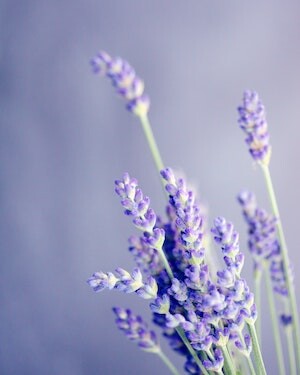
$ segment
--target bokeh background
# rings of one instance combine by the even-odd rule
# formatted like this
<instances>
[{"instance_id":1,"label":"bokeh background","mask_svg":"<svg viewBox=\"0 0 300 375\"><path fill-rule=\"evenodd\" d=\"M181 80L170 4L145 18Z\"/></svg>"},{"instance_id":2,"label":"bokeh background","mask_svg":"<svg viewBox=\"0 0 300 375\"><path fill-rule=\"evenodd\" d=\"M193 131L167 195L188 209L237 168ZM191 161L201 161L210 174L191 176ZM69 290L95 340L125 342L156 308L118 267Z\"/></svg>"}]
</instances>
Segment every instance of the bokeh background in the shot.
<instances>
[{"instance_id":1,"label":"bokeh background","mask_svg":"<svg viewBox=\"0 0 300 375\"><path fill-rule=\"evenodd\" d=\"M55 1L1 1L0 5L0 36L1 200L0 373L4 375L163 374L168 372L155 356L141 352L116 329L110 307L118 305L132 308L150 321L147 303L134 296L124 296L117 292L94 294L84 281L96 270L112 270L117 266L131 269L134 264L127 250L127 237L135 231L128 218L124 217L118 199L113 192L113 181L127 171L137 177L156 210L163 213L164 198L160 183L138 121L124 109L124 103L117 97L107 81L91 74L89 60L100 48L128 59L146 83L146 90L152 101L150 117L165 164L184 171L209 206L211 219L220 214L233 221L241 232L241 240L246 252L245 228L235 196L244 187L255 190L262 206L269 207L261 172L251 161L238 126L236 109L245 88L257 89L267 107L273 150L271 168L277 192L295 273L295 282L299 295L300 285L299 189L300 49L300 1L140 1L136 0L110 1L63 0ZM266 303L263 307L263 348L269 372L276 375L277 371ZM244 275L251 281L252 262L248 254ZM183 361L170 351L163 342L163 347L181 369Z\"/></svg>"}]
</instances>

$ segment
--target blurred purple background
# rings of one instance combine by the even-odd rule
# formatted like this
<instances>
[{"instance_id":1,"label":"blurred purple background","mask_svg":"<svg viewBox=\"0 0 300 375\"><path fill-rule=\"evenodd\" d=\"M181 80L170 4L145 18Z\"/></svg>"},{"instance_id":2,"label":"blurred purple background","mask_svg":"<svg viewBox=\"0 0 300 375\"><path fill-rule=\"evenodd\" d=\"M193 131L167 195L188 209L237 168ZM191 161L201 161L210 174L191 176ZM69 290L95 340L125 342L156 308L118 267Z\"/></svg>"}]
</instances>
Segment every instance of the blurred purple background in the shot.
<instances>
[{"instance_id":1,"label":"blurred purple background","mask_svg":"<svg viewBox=\"0 0 300 375\"><path fill-rule=\"evenodd\" d=\"M256 89L267 107L273 150L271 167L295 272L296 288L300 291L299 224L299 189L300 47L300 1L188 1L66 1L15 1L0 1L1 189L1 250L0 373L5 375L32 374L54 375L113 374L166 374L165 368L155 356L141 352L116 329L111 307L117 305L130 307L150 320L147 304L136 297L113 293L94 294L85 282L92 272L101 269L107 271L119 266L130 269L134 265L127 250L127 237L135 232L127 218L123 214L113 190L113 180L127 171L138 178L144 190L152 199L154 208L161 212L164 199L155 169L138 121L124 110L124 103L117 98L108 82L92 75L88 61L100 48L127 59L146 82L146 90L152 100L150 118L166 165L182 169L199 190L204 200L209 203L211 218L220 214L235 222L241 233L242 244L245 248L245 229L234 197L244 186L255 190L262 205L269 207L260 170L254 167L244 144L242 132L238 129L236 109L245 88ZM267 309L264 305L264 331L263 347L269 373L277 374ZM163 341L162 346L181 369L182 360L170 351ZM251 279L252 264L248 255L244 275Z\"/></svg>"}]
</instances>

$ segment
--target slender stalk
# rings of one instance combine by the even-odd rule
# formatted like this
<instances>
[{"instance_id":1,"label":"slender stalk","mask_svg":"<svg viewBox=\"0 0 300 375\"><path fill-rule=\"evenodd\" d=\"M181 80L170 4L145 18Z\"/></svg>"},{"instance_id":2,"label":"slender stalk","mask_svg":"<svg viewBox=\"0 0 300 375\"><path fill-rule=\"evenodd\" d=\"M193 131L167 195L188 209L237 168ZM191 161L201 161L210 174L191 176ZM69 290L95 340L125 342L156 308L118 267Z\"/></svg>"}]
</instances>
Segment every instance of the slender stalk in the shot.
<instances>
[{"instance_id":1,"label":"slender stalk","mask_svg":"<svg viewBox=\"0 0 300 375\"><path fill-rule=\"evenodd\" d=\"M251 375L256 375L256 374L252 361L250 356L246 356L247 360L247 361Z\"/></svg>"},{"instance_id":2,"label":"slender stalk","mask_svg":"<svg viewBox=\"0 0 300 375\"><path fill-rule=\"evenodd\" d=\"M180 373L178 371L169 359L164 353L161 349L160 351L157 352L157 354L160 358L165 364L169 369L172 374L176 375L180 375Z\"/></svg>"},{"instance_id":3,"label":"slender stalk","mask_svg":"<svg viewBox=\"0 0 300 375\"><path fill-rule=\"evenodd\" d=\"M255 323L257 334L260 345L261 345L261 286L262 270L258 267L257 267L254 273L254 280L255 294L254 292L255 297L255 301L258 313L258 315L257 319Z\"/></svg>"},{"instance_id":4,"label":"slender stalk","mask_svg":"<svg viewBox=\"0 0 300 375\"><path fill-rule=\"evenodd\" d=\"M166 270L170 279L172 280L174 277L174 275L172 271L168 261L163 250L161 248L158 252L160 256Z\"/></svg>"},{"instance_id":5,"label":"slender stalk","mask_svg":"<svg viewBox=\"0 0 300 375\"><path fill-rule=\"evenodd\" d=\"M297 372L296 357L293 338L293 333L290 325L283 327L285 328L284 330L286 337L288 347L289 363L289 370L291 375L295 375ZM284 298L285 306L285 314L290 315L290 307L288 302L286 298Z\"/></svg>"},{"instance_id":6,"label":"slender stalk","mask_svg":"<svg viewBox=\"0 0 300 375\"><path fill-rule=\"evenodd\" d=\"M252 341L254 356L256 365L258 370L257 375L267 375L262 356L260 349L256 332L254 324L247 323L247 324Z\"/></svg>"},{"instance_id":7,"label":"slender stalk","mask_svg":"<svg viewBox=\"0 0 300 375\"><path fill-rule=\"evenodd\" d=\"M176 330L178 334L186 346L194 360L198 366L201 370L204 375L209 375L207 371L200 360L197 354L191 345L186 336L185 333L181 327L177 327Z\"/></svg>"},{"instance_id":8,"label":"slender stalk","mask_svg":"<svg viewBox=\"0 0 300 375\"><path fill-rule=\"evenodd\" d=\"M224 358L224 370L226 375L234 375L236 374L236 370L230 355L226 346L225 346L221 348L223 349L222 350Z\"/></svg>"},{"instance_id":9,"label":"slender stalk","mask_svg":"<svg viewBox=\"0 0 300 375\"><path fill-rule=\"evenodd\" d=\"M144 133L146 138L153 158L157 169L159 173L164 167L160 153L154 136L151 127L149 120L147 115L141 116L139 118L143 128ZM185 333L181 327L177 327L176 330L178 334L189 351L198 366L201 370L204 375L209 375L207 371L200 360L197 354L186 337ZM162 249L159 252L161 259L168 274L171 280L175 277L174 276L168 261ZM164 188L164 182L163 185Z\"/></svg>"},{"instance_id":10,"label":"slender stalk","mask_svg":"<svg viewBox=\"0 0 300 375\"><path fill-rule=\"evenodd\" d=\"M266 278L267 293L269 306L271 318L273 330L274 339L277 357L279 374L284 375L286 374L285 369L283 357L283 351L281 343L279 322L276 311L276 307L275 303L274 294L270 278L271 277L269 272L267 273L266 271L266 275L265 280Z\"/></svg>"},{"instance_id":11,"label":"slender stalk","mask_svg":"<svg viewBox=\"0 0 300 375\"><path fill-rule=\"evenodd\" d=\"M291 375L296 375L297 373L297 368L295 358L295 352L293 342L293 333L291 329L291 327L287 327L286 329L285 327L287 342L288 346L289 362L289 366L290 364L289 370Z\"/></svg>"},{"instance_id":12,"label":"slender stalk","mask_svg":"<svg viewBox=\"0 0 300 375\"><path fill-rule=\"evenodd\" d=\"M250 354L251 353L247 354L249 353L246 354L246 352L243 356L243 358L246 358L247 362L251 375L256 375L256 374L253 364ZM245 346L245 342L244 337L241 331L239 334L240 339L244 346Z\"/></svg>"},{"instance_id":13,"label":"slender stalk","mask_svg":"<svg viewBox=\"0 0 300 375\"><path fill-rule=\"evenodd\" d=\"M139 116L143 129L145 135L151 152L156 166L159 172L163 169L164 169L164 165L155 139L152 130L149 120L147 115L143 116Z\"/></svg>"},{"instance_id":14,"label":"slender stalk","mask_svg":"<svg viewBox=\"0 0 300 375\"><path fill-rule=\"evenodd\" d=\"M279 240L281 246L281 250L284 268L287 286L290 302L291 307L292 323L294 327L294 337L297 349L297 356L298 368L300 372L300 336L299 315L298 315L296 298L293 281L291 276L290 269L290 264L289 260L287 247L282 224L281 222L279 210L274 189L270 172L268 165L262 165L262 168L271 204L273 213L277 219L277 223L276 223Z\"/></svg>"}]
</instances>

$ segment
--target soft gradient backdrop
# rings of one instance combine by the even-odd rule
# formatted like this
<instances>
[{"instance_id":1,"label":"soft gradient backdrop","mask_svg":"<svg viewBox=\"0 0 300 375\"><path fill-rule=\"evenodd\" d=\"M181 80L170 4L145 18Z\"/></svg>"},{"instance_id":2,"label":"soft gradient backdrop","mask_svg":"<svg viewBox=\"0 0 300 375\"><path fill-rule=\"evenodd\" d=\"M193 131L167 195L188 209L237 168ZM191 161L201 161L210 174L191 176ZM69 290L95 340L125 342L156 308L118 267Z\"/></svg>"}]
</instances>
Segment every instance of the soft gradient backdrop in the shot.
<instances>
[{"instance_id":1,"label":"soft gradient backdrop","mask_svg":"<svg viewBox=\"0 0 300 375\"><path fill-rule=\"evenodd\" d=\"M171 1L109 0L1 1L0 6L1 229L0 234L1 246L0 373L4 375L47 375L168 374L157 357L141 352L115 328L111 306L130 306L150 320L147 303L134 296L124 296L118 292L94 294L84 281L98 269L111 270L118 266L130 268L134 265L127 250L127 237L134 232L129 219L123 216L119 201L113 190L113 181L126 170L138 178L145 192L151 196L154 207L162 213L164 200L160 183L138 121L124 109L124 104L115 94L107 81L91 74L89 60L100 48L128 59L146 83L146 90L152 101L150 116L165 164L184 170L209 205L211 218L221 214L234 221L242 234L242 243L245 248L245 229L234 197L244 186L255 190L262 205L268 206L262 175L259 169L254 167L244 144L244 136L238 127L236 109L245 88L257 89L267 108L273 151L271 166L295 273L295 282L299 295L300 285L299 187L300 51L300 1ZM267 309L265 305L263 349L270 375L277 372ZM244 273L250 281L252 265L248 255ZM183 361L163 345L181 369Z\"/></svg>"}]
</instances>

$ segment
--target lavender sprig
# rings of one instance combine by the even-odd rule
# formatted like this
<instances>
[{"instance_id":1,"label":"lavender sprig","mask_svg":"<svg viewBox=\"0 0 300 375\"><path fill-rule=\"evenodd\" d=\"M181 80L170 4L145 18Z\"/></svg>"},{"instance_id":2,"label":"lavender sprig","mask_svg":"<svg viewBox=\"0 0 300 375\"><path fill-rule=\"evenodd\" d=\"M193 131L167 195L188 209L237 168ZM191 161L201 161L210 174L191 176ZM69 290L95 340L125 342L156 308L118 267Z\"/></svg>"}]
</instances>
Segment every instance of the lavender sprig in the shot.
<instances>
[{"instance_id":1,"label":"lavender sprig","mask_svg":"<svg viewBox=\"0 0 300 375\"><path fill-rule=\"evenodd\" d=\"M240 334L244 323L245 322L248 328L251 339L253 350L258 371L261 374L266 374L265 368L254 325L257 315L256 307L254 303L254 296L250 291L245 280L241 279L240 275L244 260L242 255L239 250L239 237L232 224L228 222L223 218L219 217L214 222L215 226L212 230L216 242L220 244L224 256L223 258L226 264L228 272L218 273L219 279L219 283L223 286L229 279L229 285L222 290L227 296L227 301L231 301L229 311L230 313L236 311L235 306L238 306L238 316L232 321L230 338L234 340L237 334ZM228 277L228 273L232 273L232 278ZM232 281L234 283L231 287Z\"/></svg>"},{"instance_id":2,"label":"lavender sprig","mask_svg":"<svg viewBox=\"0 0 300 375\"><path fill-rule=\"evenodd\" d=\"M157 337L154 331L150 330L148 326L141 317L134 314L130 309L126 309L118 307L112 309L116 315L116 323L117 327L121 330L130 341L137 343L138 347L144 351L148 352L153 353L159 356L165 364L174 375L178 375L180 374L168 358L163 352L159 346Z\"/></svg>"},{"instance_id":3,"label":"lavender sprig","mask_svg":"<svg viewBox=\"0 0 300 375\"><path fill-rule=\"evenodd\" d=\"M106 51L100 51L90 62L94 73L106 76L111 79L112 84L116 89L117 93L126 100L126 106L128 110L139 118L157 169L159 171L164 168L161 156L155 140L149 120L148 115L150 104L150 100L148 96L144 94L144 83L136 74L132 66L126 61L118 57L113 59Z\"/></svg>"},{"instance_id":4,"label":"lavender sprig","mask_svg":"<svg viewBox=\"0 0 300 375\"><path fill-rule=\"evenodd\" d=\"M286 276L283 267L283 263L280 245L277 239L276 228L277 219L262 209L257 206L255 195L252 192L244 191L238 195L238 200L242 208L244 217L248 225L248 246L255 263L255 268L263 268L266 263L273 283L273 290L277 293L287 298Z\"/></svg>"},{"instance_id":5,"label":"lavender sprig","mask_svg":"<svg viewBox=\"0 0 300 375\"><path fill-rule=\"evenodd\" d=\"M126 100L127 104L126 106L129 111L138 116L146 115L149 111L150 101L148 96L144 94L144 82L138 77L130 64L126 61L118 57L114 58L104 51L100 51L91 61L91 65L94 73L105 75L110 79L118 94Z\"/></svg>"},{"instance_id":6,"label":"lavender sprig","mask_svg":"<svg viewBox=\"0 0 300 375\"><path fill-rule=\"evenodd\" d=\"M269 135L264 106L259 98L258 93L249 90L244 92L243 100L243 104L238 107L239 116L238 123L247 136L245 141L248 145L250 153L254 160L266 165L268 165L271 157L271 147L269 141Z\"/></svg>"},{"instance_id":7,"label":"lavender sprig","mask_svg":"<svg viewBox=\"0 0 300 375\"><path fill-rule=\"evenodd\" d=\"M271 148L269 142L269 136L265 116L264 107L256 93L247 91L244 95L244 101L242 106L238 108L239 116L240 114L239 123L240 125L249 135L246 140L249 145L251 154L259 163L262 169L272 209L273 216L277 219L276 226L282 255L284 270L286 277L286 281L290 305L291 309L294 338L297 349L297 359L298 369L300 372L300 326L298 310L296 300L296 295L292 278L289 271L290 267L290 262L288 254L288 250L282 225L279 210L271 176L269 168L269 164L271 152Z\"/></svg>"},{"instance_id":8,"label":"lavender sprig","mask_svg":"<svg viewBox=\"0 0 300 375\"><path fill-rule=\"evenodd\" d=\"M159 348L157 337L154 331L150 330L147 325L140 316L134 315L130 309L126 309L118 307L113 308L113 310L116 315L116 323L118 327L125 335L130 341L136 342L139 347L143 350L151 352L156 353L160 351L160 346Z\"/></svg>"},{"instance_id":9,"label":"lavender sprig","mask_svg":"<svg viewBox=\"0 0 300 375\"><path fill-rule=\"evenodd\" d=\"M248 247L254 259L256 272L262 273L263 268L267 270L266 280L267 284L267 294L269 302L270 313L272 322L274 339L277 355L278 365L280 374L285 374L285 365L281 354L283 350L279 330L276 308L273 291L283 297L288 303L287 297L286 278L284 273L280 247L276 234L276 218L269 214L264 210L258 207L255 196L252 192L244 191L238 196L238 200L242 207L244 217L248 225ZM290 356L291 368L295 368L295 359ZM291 324L293 319L282 320L283 325L286 323ZM258 284L257 292L261 286ZM287 314L281 314L286 318ZM287 336L289 334L286 329ZM258 293L255 294L259 297Z\"/></svg>"},{"instance_id":10,"label":"lavender sprig","mask_svg":"<svg viewBox=\"0 0 300 375\"><path fill-rule=\"evenodd\" d=\"M170 278L172 279L174 275L163 250L163 246L165 239L165 233L164 229L156 227L157 217L154 211L150 206L150 199L146 196L143 195L142 190L138 187L138 183L136 179L130 177L128 173L125 173L122 180L115 180L115 192L120 196L122 205L125 209L124 213L127 215L132 216L134 225L140 230L144 231L143 241L145 242L158 251L165 268Z\"/></svg>"},{"instance_id":11,"label":"lavender sprig","mask_svg":"<svg viewBox=\"0 0 300 375\"><path fill-rule=\"evenodd\" d=\"M106 273L102 272L96 272L86 281L89 285L95 292L99 292L108 289L110 290L115 289L121 291L125 293L136 293L141 297L145 299L153 299L157 297L158 287L156 282L154 278L150 276L145 283L143 280L141 272L138 268L134 269L131 274L125 270L119 267L116 271L117 276L110 272Z\"/></svg>"},{"instance_id":12,"label":"lavender sprig","mask_svg":"<svg viewBox=\"0 0 300 375\"><path fill-rule=\"evenodd\" d=\"M187 260L187 264L191 264L200 265L204 259L204 249L202 244L203 232L203 221L200 208L196 203L193 191L188 190L184 180L176 178L173 172L169 167L161 171L161 175L165 182L166 183L165 188L169 196L169 202L175 213L174 224L174 230L178 232L177 241L178 246L176 251L180 256L182 255ZM183 263L183 267L187 266Z\"/></svg>"}]
</instances>

